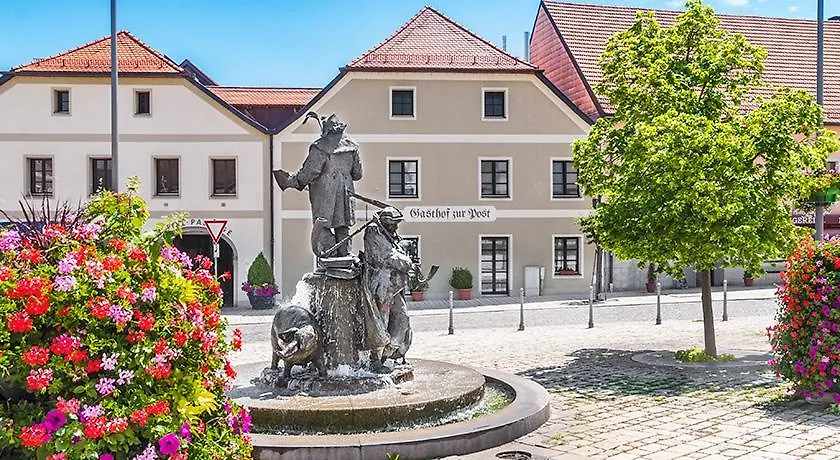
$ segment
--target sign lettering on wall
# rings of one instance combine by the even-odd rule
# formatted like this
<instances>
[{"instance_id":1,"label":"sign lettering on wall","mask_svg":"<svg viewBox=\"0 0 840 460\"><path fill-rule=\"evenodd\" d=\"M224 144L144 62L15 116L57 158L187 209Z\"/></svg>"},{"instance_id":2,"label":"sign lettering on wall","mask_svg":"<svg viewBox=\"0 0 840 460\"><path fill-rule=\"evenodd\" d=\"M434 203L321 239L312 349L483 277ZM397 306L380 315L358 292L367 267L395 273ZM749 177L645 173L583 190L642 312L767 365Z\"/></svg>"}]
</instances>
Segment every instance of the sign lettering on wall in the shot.
<instances>
[{"instance_id":1,"label":"sign lettering on wall","mask_svg":"<svg viewBox=\"0 0 840 460\"><path fill-rule=\"evenodd\" d=\"M496 220L496 208L492 206L419 206L417 207L406 207L403 211L405 221L410 222L491 222Z\"/></svg>"},{"instance_id":2,"label":"sign lettering on wall","mask_svg":"<svg viewBox=\"0 0 840 460\"><path fill-rule=\"evenodd\" d=\"M183 226L186 228L192 228L190 229L198 228L207 231L205 223L205 219L199 218L188 218ZM232 233L231 226L226 226L222 232L222 235L230 237Z\"/></svg>"}]
</instances>

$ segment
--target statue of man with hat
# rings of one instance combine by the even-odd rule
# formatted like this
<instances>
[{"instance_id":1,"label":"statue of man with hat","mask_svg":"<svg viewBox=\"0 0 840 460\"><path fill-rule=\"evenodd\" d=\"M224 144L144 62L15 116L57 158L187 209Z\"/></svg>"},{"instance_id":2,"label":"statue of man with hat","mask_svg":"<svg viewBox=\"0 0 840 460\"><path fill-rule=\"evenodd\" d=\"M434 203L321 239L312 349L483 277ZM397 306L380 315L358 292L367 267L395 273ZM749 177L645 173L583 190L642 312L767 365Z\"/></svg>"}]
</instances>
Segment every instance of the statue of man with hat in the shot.
<instances>
[{"instance_id":1,"label":"statue of man with hat","mask_svg":"<svg viewBox=\"0 0 840 460\"><path fill-rule=\"evenodd\" d=\"M321 137L311 144L308 155L299 171L293 174L280 169L274 171L274 177L281 189L294 188L301 191L308 186L313 223L313 250L318 257L343 257L349 254L349 228L355 223L354 202L350 194L355 190L353 182L362 179L362 167L359 154L359 145L345 134L346 125L334 114L324 118L311 111L306 118L316 118L321 125Z\"/></svg>"},{"instance_id":2,"label":"statue of man with hat","mask_svg":"<svg viewBox=\"0 0 840 460\"><path fill-rule=\"evenodd\" d=\"M411 345L412 333L409 322L404 294L413 261L400 244L400 237L397 233L398 225L403 219L402 213L394 207L387 207L374 213L372 223L365 228L362 284L365 299L363 308L365 312L365 348L371 350L371 367L375 370L383 370L383 363L389 358L403 358Z\"/></svg>"}]
</instances>

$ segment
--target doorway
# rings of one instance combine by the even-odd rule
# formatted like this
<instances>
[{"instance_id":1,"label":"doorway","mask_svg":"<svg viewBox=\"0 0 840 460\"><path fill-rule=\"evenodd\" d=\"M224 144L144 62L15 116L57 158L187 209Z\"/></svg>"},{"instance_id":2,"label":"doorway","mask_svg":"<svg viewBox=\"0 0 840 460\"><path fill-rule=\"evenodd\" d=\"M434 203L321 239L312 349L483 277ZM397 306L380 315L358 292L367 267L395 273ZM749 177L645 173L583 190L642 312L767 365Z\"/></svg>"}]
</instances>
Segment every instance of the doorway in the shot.
<instances>
[{"instance_id":1,"label":"doorway","mask_svg":"<svg viewBox=\"0 0 840 460\"><path fill-rule=\"evenodd\" d=\"M234 293L233 289L234 269L234 251L230 245L223 237L219 242L218 274L220 275L227 271L231 273L231 277L227 280L221 281L221 285L223 293L223 307L230 307L234 306ZM209 235L205 234L186 234L175 239L174 246L187 254L192 258L200 254L205 256L213 260L213 254L212 241Z\"/></svg>"}]
</instances>

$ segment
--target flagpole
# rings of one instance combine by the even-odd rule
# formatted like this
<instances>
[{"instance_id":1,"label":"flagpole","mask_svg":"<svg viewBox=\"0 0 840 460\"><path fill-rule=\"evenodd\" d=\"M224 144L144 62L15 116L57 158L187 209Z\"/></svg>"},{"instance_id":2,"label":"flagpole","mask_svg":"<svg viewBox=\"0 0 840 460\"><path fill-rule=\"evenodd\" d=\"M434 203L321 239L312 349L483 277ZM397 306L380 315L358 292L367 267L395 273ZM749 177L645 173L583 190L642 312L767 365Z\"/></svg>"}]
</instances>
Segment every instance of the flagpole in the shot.
<instances>
[{"instance_id":1,"label":"flagpole","mask_svg":"<svg viewBox=\"0 0 840 460\"><path fill-rule=\"evenodd\" d=\"M119 192L118 145L118 123L117 100L118 69L116 19L116 0L110 0L110 7L111 35L111 161L112 165L111 178L111 188L115 191Z\"/></svg>"},{"instance_id":2,"label":"flagpole","mask_svg":"<svg viewBox=\"0 0 840 460\"><path fill-rule=\"evenodd\" d=\"M824 62L824 0L817 0L817 50L816 95L816 101L818 105L823 106L823 81L824 77L823 72ZM817 203L815 211L815 241L823 241L824 225L824 203Z\"/></svg>"}]
</instances>

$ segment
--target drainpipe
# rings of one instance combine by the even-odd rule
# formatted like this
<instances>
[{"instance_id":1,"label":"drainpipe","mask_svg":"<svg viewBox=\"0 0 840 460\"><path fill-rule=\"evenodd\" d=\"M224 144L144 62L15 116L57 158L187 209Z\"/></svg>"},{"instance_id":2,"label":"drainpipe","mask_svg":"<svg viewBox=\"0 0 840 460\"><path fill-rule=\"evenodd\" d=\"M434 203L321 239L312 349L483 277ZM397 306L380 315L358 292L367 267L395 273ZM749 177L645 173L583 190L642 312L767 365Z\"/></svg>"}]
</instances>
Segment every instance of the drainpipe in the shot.
<instances>
[{"instance_id":1,"label":"drainpipe","mask_svg":"<svg viewBox=\"0 0 840 460\"><path fill-rule=\"evenodd\" d=\"M269 132L269 179L269 208L270 236L269 259L273 273L274 271L274 248L275 244L274 223L275 218L274 209L274 193L273 182L271 178L272 171L274 170L274 162L273 153L274 149L273 140L273 134Z\"/></svg>"}]
</instances>

